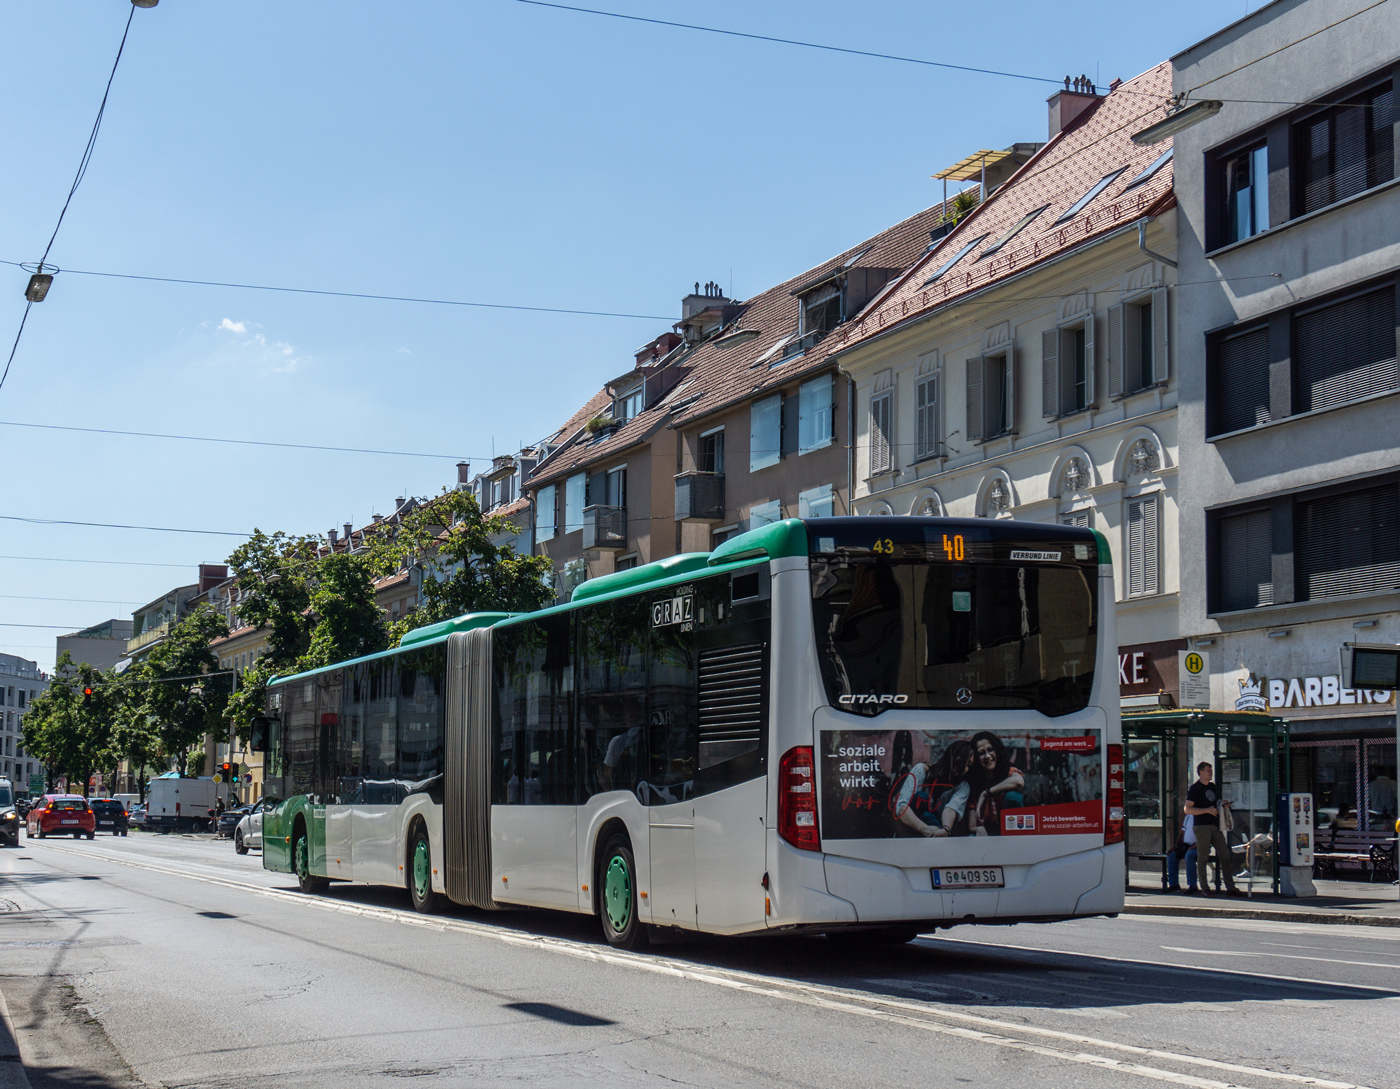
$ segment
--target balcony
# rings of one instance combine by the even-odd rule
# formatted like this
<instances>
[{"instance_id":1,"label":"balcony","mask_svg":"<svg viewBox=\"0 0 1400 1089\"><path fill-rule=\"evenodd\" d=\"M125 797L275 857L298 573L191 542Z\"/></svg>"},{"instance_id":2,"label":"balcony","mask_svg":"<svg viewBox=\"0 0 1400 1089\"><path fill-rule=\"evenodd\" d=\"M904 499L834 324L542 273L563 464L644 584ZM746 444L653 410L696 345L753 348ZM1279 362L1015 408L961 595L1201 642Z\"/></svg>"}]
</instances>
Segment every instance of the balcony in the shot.
<instances>
[{"instance_id":1,"label":"balcony","mask_svg":"<svg viewBox=\"0 0 1400 1089\"><path fill-rule=\"evenodd\" d=\"M167 636L171 628L171 624L168 620L158 625L147 629L127 641L126 650L129 655Z\"/></svg>"},{"instance_id":2,"label":"balcony","mask_svg":"<svg viewBox=\"0 0 1400 1089\"><path fill-rule=\"evenodd\" d=\"M683 521L719 522L724 520L724 473L702 472L696 471L676 475L675 480L675 520Z\"/></svg>"},{"instance_id":3,"label":"balcony","mask_svg":"<svg viewBox=\"0 0 1400 1089\"><path fill-rule=\"evenodd\" d=\"M582 545L583 550L601 550L622 551L626 549L627 531L627 514L626 507L598 505L584 507Z\"/></svg>"}]
</instances>

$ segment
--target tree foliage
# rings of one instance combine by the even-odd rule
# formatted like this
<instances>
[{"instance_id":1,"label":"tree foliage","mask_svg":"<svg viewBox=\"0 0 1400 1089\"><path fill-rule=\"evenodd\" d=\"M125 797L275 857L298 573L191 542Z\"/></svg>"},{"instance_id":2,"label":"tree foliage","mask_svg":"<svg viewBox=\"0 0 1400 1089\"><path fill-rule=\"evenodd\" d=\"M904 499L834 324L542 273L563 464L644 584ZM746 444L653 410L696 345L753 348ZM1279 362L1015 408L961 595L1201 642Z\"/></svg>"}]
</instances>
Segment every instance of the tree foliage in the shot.
<instances>
[{"instance_id":1,"label":"tree foliage","mask_svg":"<svg viewBox=\"0 0 1400 1089\"><path fill-rule=\"evenodd\" d=\"M27 752L46 766L51 782L59 776L67 776L72 791L87 794L89 777L97 770L109 771L116 765L111 726L119 715L123 697L110 670L104 673L87 664L75 665L66 650L57 661L54 675L47 689L33 700L23 720L23 743ZM86 688L92 688L91 696L83 695Z\"/></svg>"},{"instance_id":2,"label":"tree foliage","mask_svg":"<svg viewBox=\"0 0 1400 1089\"><path fill-rule=\"evenodd\" d=\"M505 517L485 517L472 494L464 491L447 491L410 513L374 546L379 568L385 574L415 565L421 566L420 601L390 632L395 645L410 630L471 612L486 611L522 612L542 608L551 602L553 595L547 582L552 568L547 557L518 554L507 545L493 543L492 536L515 533L515 526Z\"/></svg>"},{"instance_id":3,"label":"tree foliage","mask_svg":"<svg viewBox=\"0 0 1400 1089\"><path fill-rule=\"evenodd\" d=\"M154 728L160 752L175 761L178 773L186 774L190 749L207 734L222 735L226 729L224 716L232 682L227 676L203 677L218 670L218 660L210 644L229 633L223 616L203 605L174 624L167 636L148 654L128 684L143 689L140 708Z\"/></svg>"}]
</instances>

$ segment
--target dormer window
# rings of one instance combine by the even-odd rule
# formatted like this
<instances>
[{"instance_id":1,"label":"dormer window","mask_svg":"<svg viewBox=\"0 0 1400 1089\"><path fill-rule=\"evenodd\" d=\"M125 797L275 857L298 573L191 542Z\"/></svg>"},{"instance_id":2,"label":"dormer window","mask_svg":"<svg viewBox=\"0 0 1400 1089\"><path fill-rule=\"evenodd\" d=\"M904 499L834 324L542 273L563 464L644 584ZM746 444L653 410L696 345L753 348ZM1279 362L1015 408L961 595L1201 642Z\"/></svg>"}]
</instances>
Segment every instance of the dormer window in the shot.
<instances>
[{"instance_id":1,"label":"dormer window","mask_svg":"<svg viewBox=\"0 0 1400 1089\"><path fill-rule=\"evenodd\" d=\"M946 261L924 282L923 287L927 287L936 282L974 248L988 236L982 235L971 239L958 250Z\"/></svg>"},{"instance_id":2,"label":"dormer window","mask_svg":"<svg viewBox=\"0 0 1400 1089\"><path fill-rule=\"evenodd\" d=\"M1086 207L1118 178L1127 168L1123 167L1104 176L1086 193L1063 213L1055 222L1057 224L1065 222L1071 219Z\"/></svg>"},{"instance_id":3,"label":"dormer window","mask_svg":"<svg viewBox=\"0 0 1400 1089\"><path fill-rule=\"evenodd\" d=\"M828 283L802 297L799 332L804 337L810 334L823 334L832 330L840 323L842 316L842 291L837 283Z\"/></svg>"},{"instance_id":4,"label":"dormer window","mask_svg":"<svg viewBox=\"0 0 1400 1089\"><path fill-rule=\"evenodd\" d=\"M624 423L640 414L643 408L643 387L639 385L616 398L614 417L619 424Z\"/></svg>"}]
</instances>

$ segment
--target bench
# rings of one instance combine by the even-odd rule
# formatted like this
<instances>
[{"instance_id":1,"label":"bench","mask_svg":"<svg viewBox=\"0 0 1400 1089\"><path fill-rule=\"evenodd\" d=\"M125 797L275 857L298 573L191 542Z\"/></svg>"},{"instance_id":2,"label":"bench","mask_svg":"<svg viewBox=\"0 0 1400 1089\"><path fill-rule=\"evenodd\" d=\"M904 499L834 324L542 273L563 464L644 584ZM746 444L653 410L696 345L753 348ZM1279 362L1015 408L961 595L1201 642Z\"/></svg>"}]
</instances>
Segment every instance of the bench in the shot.
<instances>
[{"instance_id":1,"label":"bench","mask_svg":"<svg viewBox=\"0 0 1400 1089\"><path fill-rule=\"evenodd\" d=\"M1134 852L1130 852L1129 857L1148 862L1156 862L1160 864L1162 876L1161 881L1163 890L1167 890L1169 886L1168 881L1168 861L1171 853Z\"/></svg>"},{"instance_id":2,"label":"bench","mask_svg":"<svg viewBox=\"0 0 1400 1089\"><path fill-rule=\"evenodd\" d=\"M1368 872L1373 883L1378 877L1392 881L1397 875L1396 848L1397 836L1384 830L1333 829L1330 838L1324 845L1319 836L1319 845L1314 854L1315 875L1336 877L1339 866L1357 867Z\"/></svg>"}]
</instances>

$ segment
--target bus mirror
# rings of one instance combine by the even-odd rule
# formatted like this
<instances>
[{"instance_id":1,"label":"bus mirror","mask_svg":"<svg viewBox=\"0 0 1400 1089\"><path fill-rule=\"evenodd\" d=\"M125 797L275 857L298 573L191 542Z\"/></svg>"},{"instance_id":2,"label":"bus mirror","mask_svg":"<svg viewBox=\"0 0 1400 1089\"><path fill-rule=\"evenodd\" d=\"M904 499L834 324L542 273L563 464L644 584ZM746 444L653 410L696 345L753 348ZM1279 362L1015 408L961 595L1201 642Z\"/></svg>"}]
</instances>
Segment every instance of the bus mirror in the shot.
<instances>
[{"instance_id":1,"label":"bus mirror","mask_svg":"<svg viewBox=\"0 0 1400 1089\"><path fill-rule=\"evenodd\" d=\"M249 743L248 748L250 752L264 753L268 751L271 727L274 720L265 717L259 716L251 719L250 724Z\"/></svg>"}]
</instances>

